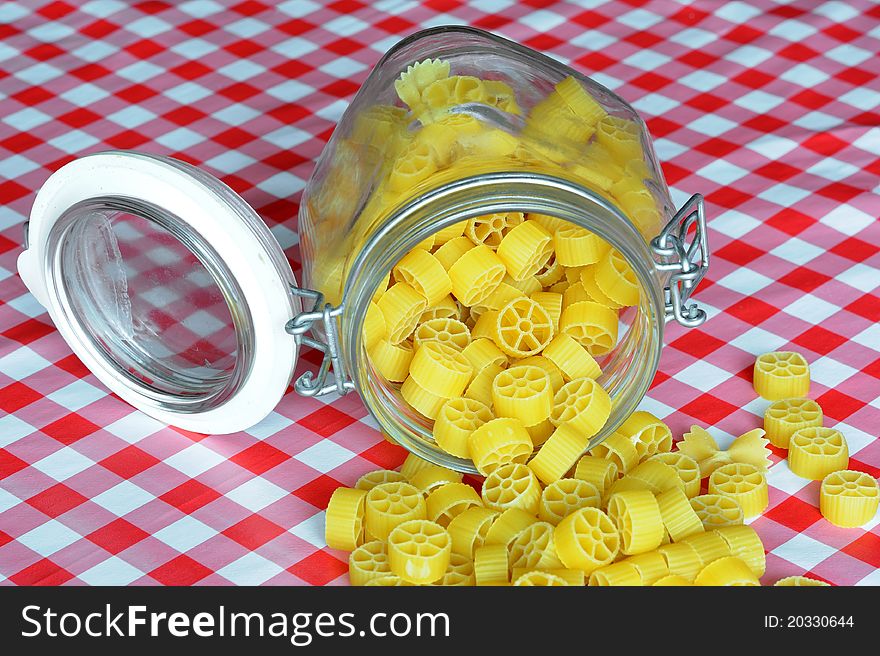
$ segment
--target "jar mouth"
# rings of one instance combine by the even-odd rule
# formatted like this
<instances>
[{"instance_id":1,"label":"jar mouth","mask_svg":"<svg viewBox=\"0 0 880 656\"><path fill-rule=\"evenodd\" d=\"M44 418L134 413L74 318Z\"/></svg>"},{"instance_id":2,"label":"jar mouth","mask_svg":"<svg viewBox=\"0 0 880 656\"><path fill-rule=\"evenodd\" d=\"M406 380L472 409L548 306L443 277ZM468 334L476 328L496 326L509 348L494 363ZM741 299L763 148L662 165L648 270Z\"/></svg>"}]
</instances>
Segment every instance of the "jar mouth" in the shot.
<instances>
[{"instance_id":1,"label":"jar mouth","mask_svg":"<svg viewBox=\"0 0 880 656\"><path fill-rule=\"evenodd\" d=\"M368 409L389 436L419 456L436 464L463 472L478 473L472 462L448 454L433 442L429 421L417 415L371 366L363 341L363 325L368 307L376 288L401 257L430 235L447 226L479 215L508 212L538 213L557 217L594 232L618 250L632 268L640 288L640 304L620 311L621 338L616 347L600 360L604 370L598 381L612 397L612 412L606 424L590 441L589 448L593 448L616 430L635 409L647 391L659 363L665 316L662 281L653 265L654 259L645 239L629 219L607 198L577 183L544 174L517 172L483 173L444 184L430 190L393 212L366 244L354 260L344 293L342 347L347 367Z\"/></svg>"}]
</instances>

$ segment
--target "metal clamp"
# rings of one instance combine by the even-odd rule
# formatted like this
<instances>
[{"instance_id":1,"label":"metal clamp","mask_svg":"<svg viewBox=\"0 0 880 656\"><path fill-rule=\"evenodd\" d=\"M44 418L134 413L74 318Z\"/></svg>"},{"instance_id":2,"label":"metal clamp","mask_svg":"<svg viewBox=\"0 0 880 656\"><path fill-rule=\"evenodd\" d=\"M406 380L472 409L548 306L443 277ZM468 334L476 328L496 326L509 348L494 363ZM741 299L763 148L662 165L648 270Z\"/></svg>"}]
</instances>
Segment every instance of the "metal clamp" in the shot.
<instances>
[{"instance_id":1,"label":"metal clamp","mask_svg":"<svg viewBox=\"0 0 880 656\"><path fill-rule=\"evenodd\" d=\"M342 313L343 305L335 306L324 303L324 295L317 291L291 286L291 292L305 301L312 301L312 310L301 313L289 320L285 326L286 332L292 335L299 345L305 345L323 352L324 357L316 375L309 371L305 372L295 381L294 388L298 394L309 397L320 396L334 391L342 395L354 389L354 384L348 377L341 356L336 318ZM322 327L327 341L312 338L306 334L314 328L316 323ZM331 369L335 380L328 384L327 379Z\"/></svg>"},{"instance_id":2,"label":"metal clamp","mask_svg":"<svg viewBox=\"0 0 880 656\"><path fill-rule=\"evenodd\" d=\"M709 254L703 197L699 194L694 194L679 210L658 235L651 242L651 248L659 258L656 266L659 271L671 273L668 285L665 289L666 299L666 321L674 319L683 326L694 327L701 325L707 318L706 312L688 300L707 271L709 264ZM695 225L696 229L692 237L688 242L688 232Z\"/></svg>"}]
</instances>

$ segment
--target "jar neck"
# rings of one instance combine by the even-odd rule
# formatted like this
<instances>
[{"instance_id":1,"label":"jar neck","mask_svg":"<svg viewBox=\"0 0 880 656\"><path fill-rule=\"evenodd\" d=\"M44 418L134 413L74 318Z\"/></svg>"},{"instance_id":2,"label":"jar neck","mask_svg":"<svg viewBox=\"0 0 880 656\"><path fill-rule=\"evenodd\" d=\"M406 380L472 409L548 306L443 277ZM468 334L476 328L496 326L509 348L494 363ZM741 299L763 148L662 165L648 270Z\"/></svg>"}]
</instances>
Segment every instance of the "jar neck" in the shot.
<instances>
[{"instance_id":1,"label":"jar neck","mask_svg":"<svg viewBox=\"0 0 880 656\"><path fill-rule=\"evenodd\" d=\"M641 287L640 303L632 313L628 337L605 364L601 382L613 399L612 413L603 430L592 439L591 448L609 435L632 413L647 391L659 363L665 312L662 279L653 265L653 257L646 240L620 210L607 198L578 184L559 178L535 173L503 172L478 175L439 186L419 196L392 213L369 239L355 259L346 282L342 318L342 348L347 367L367 406L390 436L422 457L437 462L437 451L423 442L431 433L417 421L401 417L398 410L390 406L384 386L377 380L363 351L362 333L364 317L376 289L396 263L420 242L444 227L480 215L509 212L546 214L563 219L589 230L609 242L629 263ZM467 461L448 456L449 461L437 463L463 471L475 471Z\"/></svg>"}]
</instances>

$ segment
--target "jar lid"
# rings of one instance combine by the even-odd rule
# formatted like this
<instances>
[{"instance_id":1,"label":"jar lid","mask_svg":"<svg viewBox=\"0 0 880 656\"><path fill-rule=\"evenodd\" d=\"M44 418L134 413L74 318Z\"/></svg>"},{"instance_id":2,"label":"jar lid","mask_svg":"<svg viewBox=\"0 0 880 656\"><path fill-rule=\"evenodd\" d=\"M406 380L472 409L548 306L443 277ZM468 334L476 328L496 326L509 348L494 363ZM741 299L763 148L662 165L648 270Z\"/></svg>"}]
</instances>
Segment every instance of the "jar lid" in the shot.
<instances>
[{"instance_id":1,"label":"jar lid","mask_svg":"<svg viewBox=\"0 0 880 656\"><path fill-rule=\"evenodd\" d=\"M300 298L290 293L296 282L287 259L271 232L247 203L219 180L185 163L168 158L136 152L104 152L77 159L54 173L38 192L26 230L26 250L18 257L18 270L27 287L44 306L67 343L94 375L119 397L156 419L189 430L207 433L229 433L248 428L269 414L287 389L298 358L298 341L285 331L285 323L301 312Z\"/></svg>"}]
</instances>

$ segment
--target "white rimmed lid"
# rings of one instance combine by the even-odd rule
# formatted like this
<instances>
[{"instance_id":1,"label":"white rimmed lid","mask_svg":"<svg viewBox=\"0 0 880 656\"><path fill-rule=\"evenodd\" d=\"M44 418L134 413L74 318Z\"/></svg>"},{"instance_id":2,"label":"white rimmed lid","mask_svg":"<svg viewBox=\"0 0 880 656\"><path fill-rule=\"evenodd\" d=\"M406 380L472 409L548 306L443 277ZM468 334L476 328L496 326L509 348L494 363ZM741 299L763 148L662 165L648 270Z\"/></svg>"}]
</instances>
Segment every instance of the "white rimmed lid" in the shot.
<instances>
[{"instance_id":1,"label":"white rimmed lid","mask_svg":"<svg viewBox=\"0 0 880 656\"><path fill-rule=\"evenodd\" d=\"M244 200L214 177L177 160L136 152L104 152L77 159L53 173L37 194L28 225L26 250L18 257L18 270L25 284L46 309L68 345L101 382L127 402L156 419L181 428L204 433L231 433L251 427L272 412L287 388L298 358L298 344L285 330L285 324L301 310L300 300L289 292L296 281L281 248L264 223ZM202 265L205 252L220 264L205 270L224 272L213 280L229 307L238 342L234 381L220 394L199 399L197 403L151 387L143 378L133 377L100 347L101 335L94 337L95 327L83 328L91 319L77 312L64 281L75 258L59 256L59 236L78 206L117 199L131 209L142 205L156 209L164 218L168 232L189 235L183 243L201 245L192 251ZM130 331L123 338L138 340Z\"/></svg>"}]
</instances>

